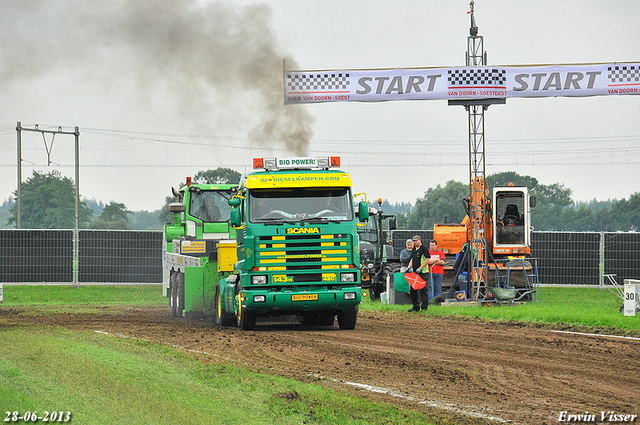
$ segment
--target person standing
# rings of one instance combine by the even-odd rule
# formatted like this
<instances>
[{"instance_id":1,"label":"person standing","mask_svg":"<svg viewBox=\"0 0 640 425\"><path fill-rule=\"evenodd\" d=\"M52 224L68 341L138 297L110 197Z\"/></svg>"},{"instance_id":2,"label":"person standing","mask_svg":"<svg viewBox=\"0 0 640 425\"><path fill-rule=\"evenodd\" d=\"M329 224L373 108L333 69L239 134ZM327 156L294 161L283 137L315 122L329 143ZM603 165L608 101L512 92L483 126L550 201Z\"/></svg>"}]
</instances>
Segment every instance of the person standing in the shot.
<instances>
[{"instance_id":1,"label":"person standing","mask_svg":"<svg viewBox=\"0 0 640 425\"><path fill-rule=\"evenodd\" d=\"M408 265L411 258L411 251L413 250L414 244L413 240L411 239L407 239L406 242L406 248L401 251L400 256L401 268L400 272L405 273L408 269Z\"/></svg>"},{"instance_id":2,"label":"person standing","mask_svg":"<svg viewBox=\"0 0 640 425\"><path fill-rule=\"evenodd\" d=\"M421 244L421 237L417 235L412 238L414 244L408 265L408 269L416 273L426 282L428 278L428 274L421 271L426 267L430 257L428 250L425 246ZM407 311L411 312L416 312L421 310L427 310L429 302L429 296L427 290L427 285L424 288L417 290L410 286L410 294L413 307Z\"/></svg>"},{"instance_id":3,"label":"person standing","mask_svg":"<svg viewBox=\"0 0 640 425\"><path fill-rule=\"evenodd\" d=\"M444 273L445 255L443 251L438 249L436 240L431 240L430 242L428 266L429 268L429 282L427 286L430 300L432 300L440 295L442 291Z\"/></svg>"}]
</instances>

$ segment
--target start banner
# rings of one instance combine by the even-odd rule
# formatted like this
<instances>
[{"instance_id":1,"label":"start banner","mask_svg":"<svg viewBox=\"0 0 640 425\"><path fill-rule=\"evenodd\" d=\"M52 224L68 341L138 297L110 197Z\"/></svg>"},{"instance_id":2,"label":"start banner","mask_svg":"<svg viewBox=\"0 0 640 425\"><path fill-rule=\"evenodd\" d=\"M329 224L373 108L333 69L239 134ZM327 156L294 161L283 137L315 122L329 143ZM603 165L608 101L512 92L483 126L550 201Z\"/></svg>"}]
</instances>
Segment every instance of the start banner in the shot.
<instances>
[{"instance_id":1,"label":"start banner","mask_svg":"<svg viewBox=\"0 0 640 425\"><path fill-rule=\"evenodd\" d=\"M534 66L494 66L438 68L390 69L323 71L284 71L285 104L356 101L361 102L375 102L401 100L475 99L529 97L549 97L564 96L573 97L640 94L640 62L634 63Z\"/></svg>"}]
</instances>

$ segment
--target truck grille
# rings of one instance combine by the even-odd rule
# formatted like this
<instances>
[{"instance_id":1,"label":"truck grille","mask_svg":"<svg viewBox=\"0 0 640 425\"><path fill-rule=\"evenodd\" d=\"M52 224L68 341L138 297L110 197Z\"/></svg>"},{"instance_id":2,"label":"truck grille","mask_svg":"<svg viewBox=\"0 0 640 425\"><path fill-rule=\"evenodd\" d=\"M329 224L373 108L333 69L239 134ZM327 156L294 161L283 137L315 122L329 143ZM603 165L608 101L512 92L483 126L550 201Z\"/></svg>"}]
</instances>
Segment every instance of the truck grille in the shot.
<instances>
[{"instance_id":1,"label":"truck grille","mask_svg":"<svg viewBox=\"0 0 640 425\"><path fill-rule=\"evenodd\" d=\"M350 240L346 234L331 234L329 235L297 235L275 236L259 236L256 252L256 267L266 267L266 271L319 271L342 268L353 264L353 258ZM312 276L307 276L300 279L315 280Z\"/></svg>"}]
</instances>

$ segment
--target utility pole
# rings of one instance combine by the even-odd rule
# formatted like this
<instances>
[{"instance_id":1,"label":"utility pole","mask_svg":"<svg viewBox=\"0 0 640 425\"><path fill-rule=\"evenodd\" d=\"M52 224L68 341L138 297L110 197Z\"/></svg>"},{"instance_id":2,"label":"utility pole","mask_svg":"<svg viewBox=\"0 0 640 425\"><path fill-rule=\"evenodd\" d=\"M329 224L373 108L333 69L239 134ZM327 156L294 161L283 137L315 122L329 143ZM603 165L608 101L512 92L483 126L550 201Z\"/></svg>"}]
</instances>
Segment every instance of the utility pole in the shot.
<instances>
[{"instance_id":1,"label":"utility pole","mask_svg":"<svg viewBox=\"0 0 640 425\"><path fill-rule=\"evenodd\" d=\"M51 158L50 154L56 134L67 134L75 136L75 222L73 234L73 272L72 287L78 287L79 251L79 127L76 126L73 132L64 131L60 125L57 130L46 130L42 129L36 124L33 129L22 127L21 122L17 122L16 130L17 132L17 219L17 229L22 229L21 204L21 189L22 175L21 168L22 164L21 145L21 131L27 131L38 132L42 134L48 157L48 165L51 165ZM51 146L47 145L45 134L52 134Z\"/></svg>"},{"instance_id":2,"label":"utility pole","mask_svg":"<svg viewBox=\"0 0 640 425\"><path fill-rule=\"evenodd\" d=\"M448 106L464 106L468 113L469 137L469 185L470 189L469 202L470 233L468 238L471 257L471 266L470 282L472 286L471 291L474 299L478 299L480 287L487 284L489 255L488 251L487 230L490 211L488 207L489 201L488 187L486 183L484 113L491 104L506 104L506 99L502 98L448 100ZM481 68L487 66L487 55L484 49L483 37L479 35L474 13L474 0L470 4L470 34L467 39L466 67L476 67ZM474 79L481 74L491 73L486 69L478 69L476 70L469 70L467 78Z\"/></svg>"}]
</instances>

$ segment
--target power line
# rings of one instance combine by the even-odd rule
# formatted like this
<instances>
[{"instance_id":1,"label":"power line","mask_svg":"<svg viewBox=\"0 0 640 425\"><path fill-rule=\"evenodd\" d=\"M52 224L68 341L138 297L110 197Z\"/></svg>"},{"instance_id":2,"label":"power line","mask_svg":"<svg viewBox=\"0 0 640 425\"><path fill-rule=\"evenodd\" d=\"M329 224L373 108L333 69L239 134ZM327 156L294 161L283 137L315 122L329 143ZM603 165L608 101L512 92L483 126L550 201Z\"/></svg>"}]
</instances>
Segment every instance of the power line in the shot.
<instances>
[{"instance_id":1,"label":"power line","mask_svg":"<svg viewBox=\"0 0 640 425\"><path fill-rule=\"evenodd\" d=\"M491 146L497 146L486 154L491 166L531 164L536 165L571 165L638 164L634 159L640 152L640 135L616 135L612 136L567 137L556 138L500 139L491 141ZM467 150L468 140L409 140L405 141L375 140L342 140L312 139L309 144L312 155L339 155L350 161L350 166L356 167L373 166L383 167L408 166L458 166L466 164ZM266 150L287 153L286 149L269 146L248 146L241 143L251 143L249 137L177 134L103 129L97 128L82 128L83 133L114 138L93 143L91 137L82 148L83 153L102 152L149 144L156 146L160 144L171 146L220 148L231 151L237 150L249 153ZM108 163L97 164L85 161L81 168L102 168L107 167L122 168L187 167L211 168L211 164L142 164L138 159L134 164ZM2 126L0 130L0 135L15 134L15 126ZM345 150L343 147L366 145L371 149ZM0 146L0 150L16 151L12 141L11 146ZM25 152L37 153L42 149L22 147ZM71 152L71 147L57 147L56 152ZM428 149L434 144L440 148L434 156ZM340 144L339 149L326 149L326 144ZM411 146L413 150L410 157L402 146ZM244 167L244 164L225 164L226 167ZM416 151L416 145L424 146L427 151ZM0 164L0 167L15 167L15 164ZM616 142L631 146L610 146ZM31 166L37 166L34 157ZM506 161L507 157L513 157L513 161ZM600 157L596 160L591 159L595 155ZM384 146L384 151L375 151ZM385 161L376 164L382 157ZM466 158L457 162L456 158ZM44 124L39 128L48 128ZM62 167L70 166L63 163ZM316 149L320 145L324 148ZM505 146L513 148L507 150Z\"/></svg>"}]
</instances>

